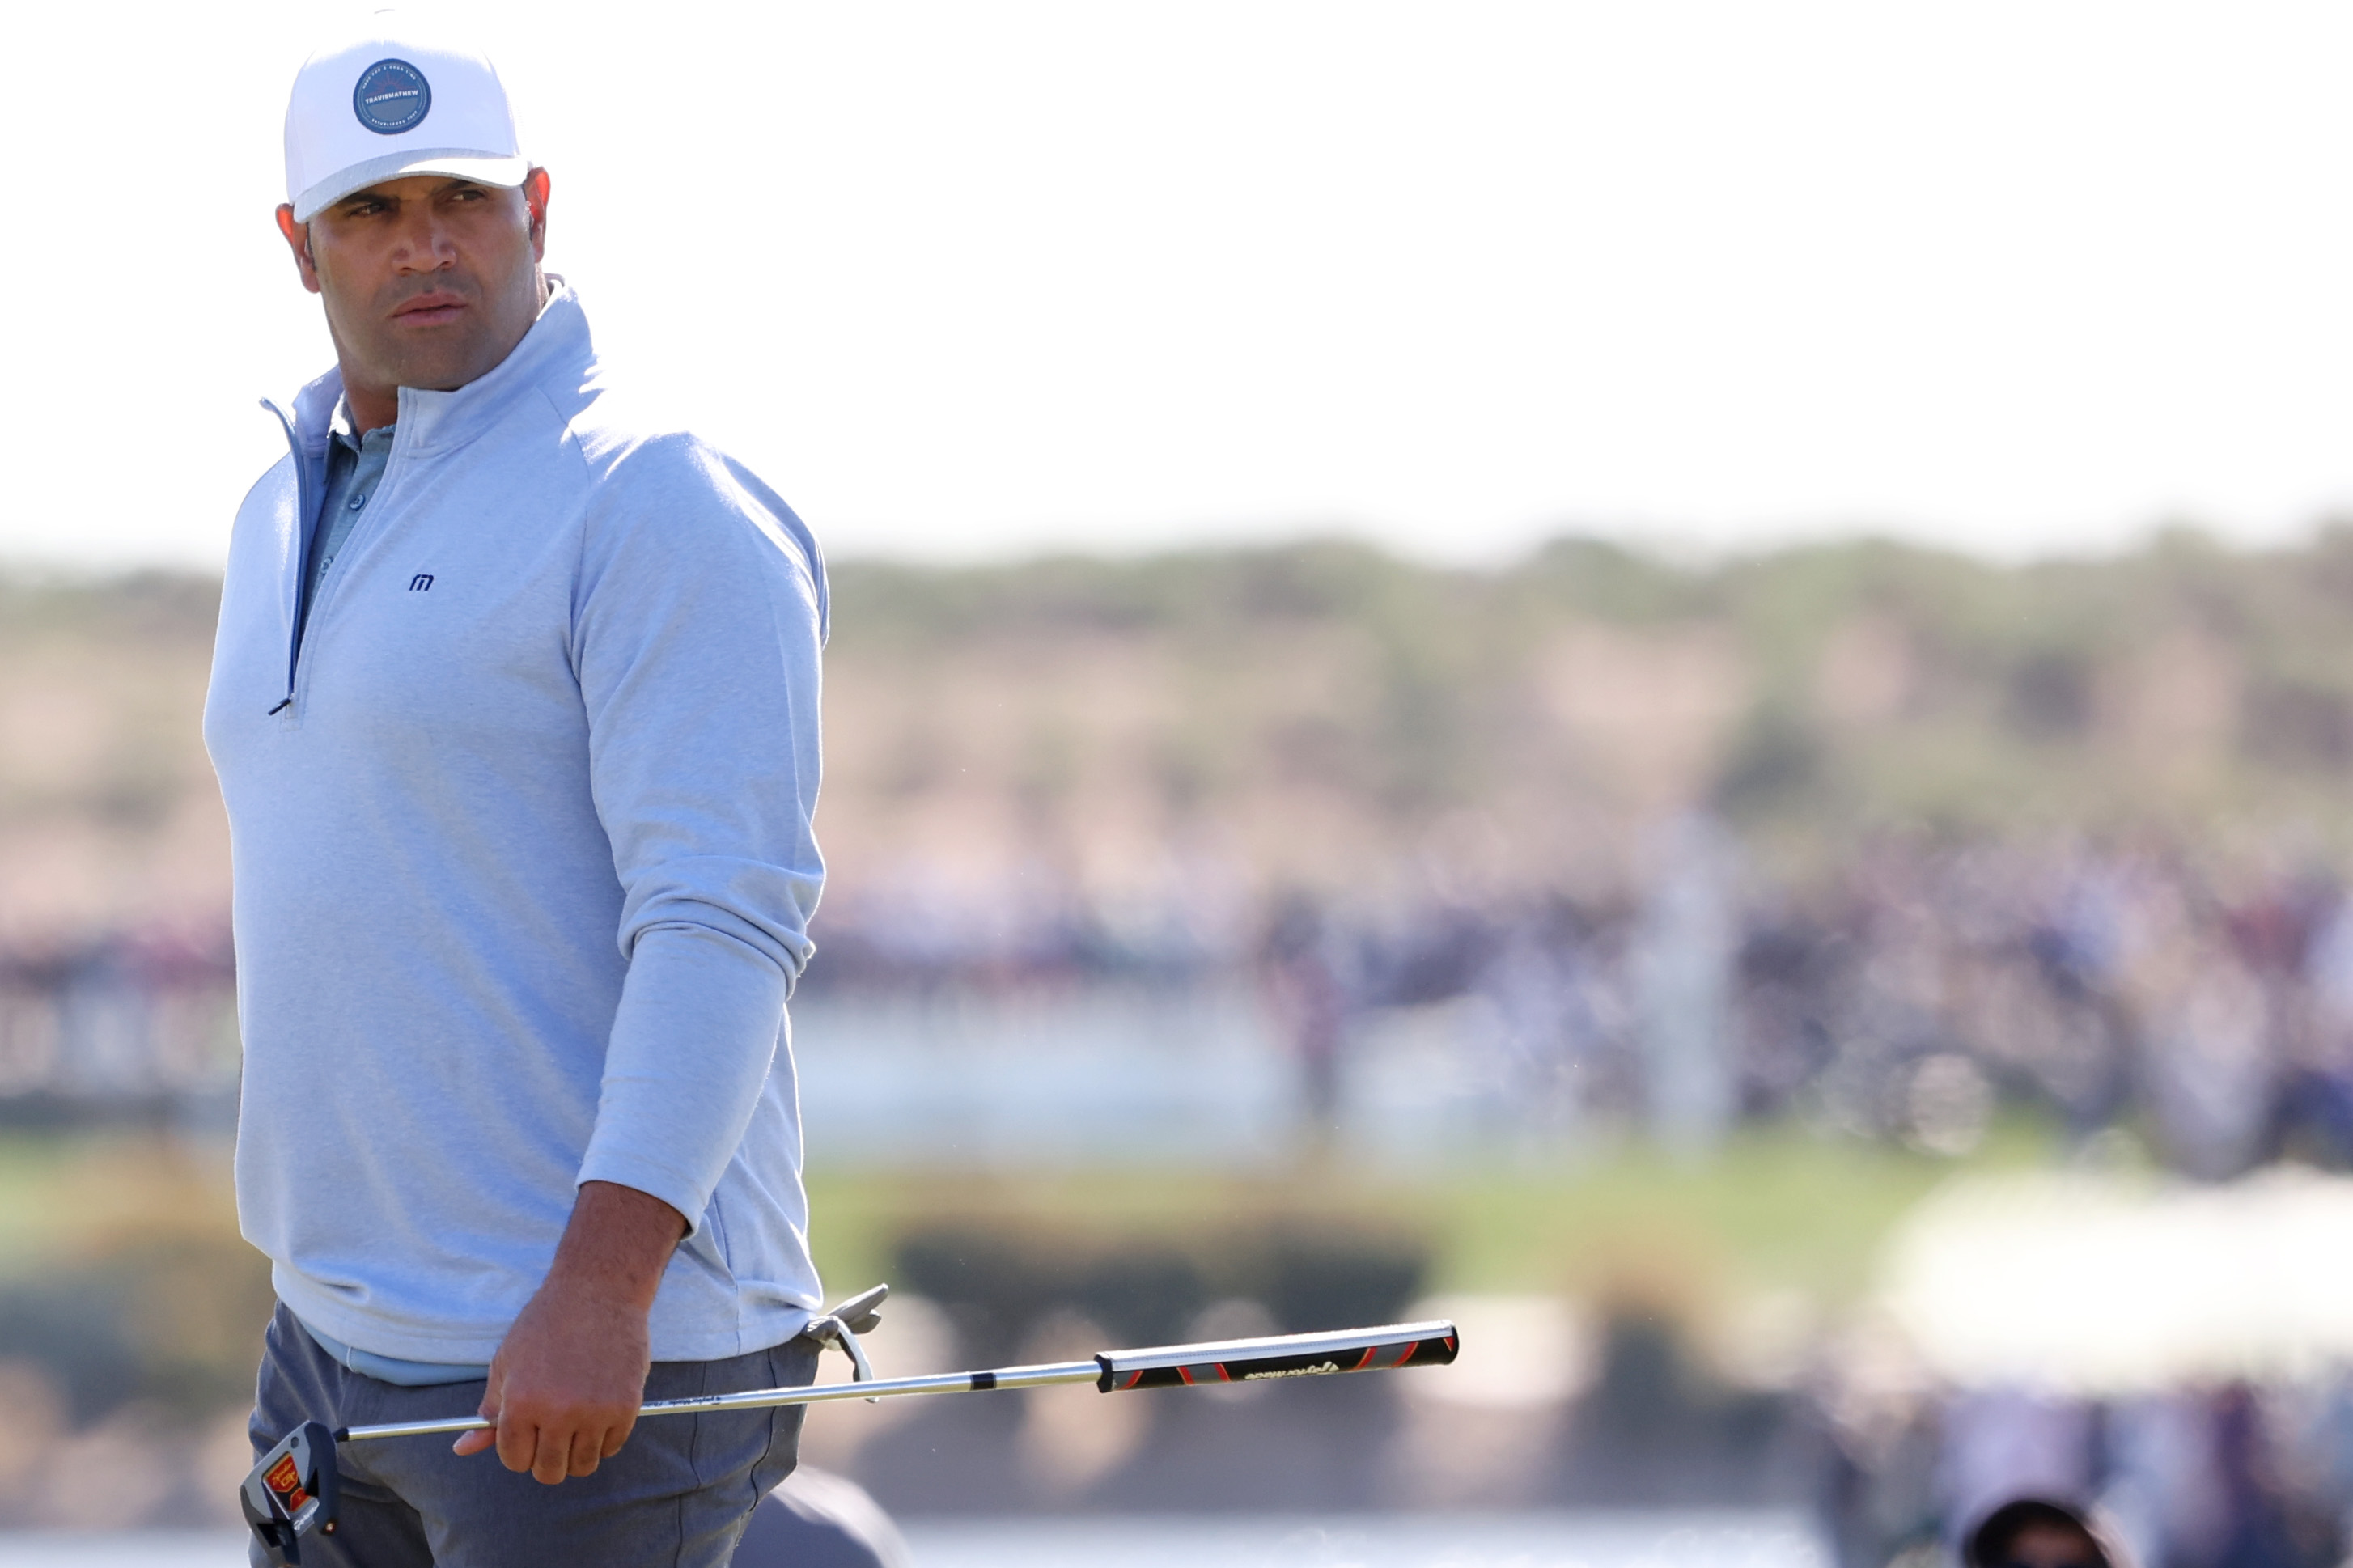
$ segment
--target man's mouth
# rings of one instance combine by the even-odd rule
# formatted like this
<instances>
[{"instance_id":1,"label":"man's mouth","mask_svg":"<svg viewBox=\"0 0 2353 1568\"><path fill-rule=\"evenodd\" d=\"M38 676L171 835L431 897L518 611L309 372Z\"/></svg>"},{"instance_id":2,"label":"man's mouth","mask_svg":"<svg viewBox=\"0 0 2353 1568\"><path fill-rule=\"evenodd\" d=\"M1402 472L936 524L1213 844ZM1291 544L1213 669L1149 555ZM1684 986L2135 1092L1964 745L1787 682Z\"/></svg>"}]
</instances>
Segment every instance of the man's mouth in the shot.
<instances>
[{"instance_id":1,"label":"man's mouth","mask_svg":"<svg viewBox=\"0 0 2353 1568\"><path fill-rule=\"evenodd\" d=\"M420 327L442 324L455 320L467 307L468 302L461 295L447 290L434 290L416 296L394 309L393 318L404 326Z\"/></svg>"}]
</instances>

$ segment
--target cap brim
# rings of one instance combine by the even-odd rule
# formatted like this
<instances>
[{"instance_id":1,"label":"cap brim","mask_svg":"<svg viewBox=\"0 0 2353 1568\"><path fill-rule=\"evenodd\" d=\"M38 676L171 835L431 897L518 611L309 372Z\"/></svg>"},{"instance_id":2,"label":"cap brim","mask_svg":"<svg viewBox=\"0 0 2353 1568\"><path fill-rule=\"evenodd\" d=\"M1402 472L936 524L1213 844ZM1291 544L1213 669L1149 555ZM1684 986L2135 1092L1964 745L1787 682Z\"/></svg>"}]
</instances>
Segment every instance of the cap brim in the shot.
<instances>
[{"instance_id":1,"label":"cap brim","mask_svg":"<svg viewBox=\"0 0 2353 1568\"><path fill-rule=\"evenodd\" d=\"M292 203L294 220L304 223L324 207L357 191L396 178L430 174L466 179L491 185L511 188L522 185L532 165L525 157L491 155L463 149L404 149L351 166L303 191Z\"/></svg>"}]
</instances>

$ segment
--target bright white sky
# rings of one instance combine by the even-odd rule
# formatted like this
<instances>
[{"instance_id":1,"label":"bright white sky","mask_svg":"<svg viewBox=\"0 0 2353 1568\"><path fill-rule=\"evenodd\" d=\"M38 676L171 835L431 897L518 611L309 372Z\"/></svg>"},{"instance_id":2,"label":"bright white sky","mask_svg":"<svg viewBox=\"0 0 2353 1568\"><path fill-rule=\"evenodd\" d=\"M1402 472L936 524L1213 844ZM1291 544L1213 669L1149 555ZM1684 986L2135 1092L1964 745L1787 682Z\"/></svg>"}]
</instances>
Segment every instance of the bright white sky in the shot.
<instances>
[{"instance_id":1,"label":"bright white sky","mask_svg":"<svg viewBox=\"0 0 2353 1568\"><path fill-rule=\"evenodd\" d=\"M2185 516L2236 539L2289 538L2353 495L2353 7L2339 4L1621 0L1388 5L1358 0L551 5L470 4L514 92L529 150L554 174L552 262L581 289L607 352L767 476L837 553L997 558L1049 546L1116 551L1345 529L1427 557L1496 561L1569 526L1709 548L1874 528L2008 554L2103 547ZM283 446L256 401L323 368L327 339L273 232L286 87L335 8L265 0L223 5L46 5L12 13L0 143L16 148L0 285L14 311L0 392L0 555L90 564L217 563L237 500Z\"/></svg>"}]
</instances>

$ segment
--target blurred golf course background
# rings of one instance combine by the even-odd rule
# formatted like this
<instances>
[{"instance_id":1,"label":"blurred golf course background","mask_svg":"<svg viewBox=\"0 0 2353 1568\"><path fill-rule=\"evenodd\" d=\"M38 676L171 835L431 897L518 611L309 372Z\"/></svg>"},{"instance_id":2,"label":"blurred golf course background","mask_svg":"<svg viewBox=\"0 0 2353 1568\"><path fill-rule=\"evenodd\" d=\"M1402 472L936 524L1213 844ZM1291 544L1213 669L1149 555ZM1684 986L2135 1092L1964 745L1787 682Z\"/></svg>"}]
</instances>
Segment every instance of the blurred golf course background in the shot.
<instances>
[{"instance_id":1,"label":"blurred golf course background","mask_svg":"<svg viewBox=\"0 0 2353 1568\"><path fill-rule=\"evenodd\" d=\"M966 568L837 563L820 833L832 874L795 1015L818 1259L837 1296L885 1278L905 1295L875 1342L885 1374L1081 1353L1122 1343L1455 1313L1467 1348L1455 1370L1194 1398L1003 1397L819 1412L806 1449L905 1514L1762 1505L1814 1509L1843 1563L1873 1567L1936 1541L2004 1485L2065 1485L2109 1502L2152 1568L2337 1563L2353 1491L2353 1409L2337 1373L2353 1334L2323 1310L2280 1330L2169 1329L2080 1378L2025 1312L2010 1341L1960 1344L1915 1287L1965 1255L1993 1308L2068 1289L2069 1231L2197 1191L2267 1216L2279 1192L2330 1194L2353 1149L2353 531L2241 552L2175 531L2125 556L2007 566L1871 541L1689 563L1569 539L1492 572L1417 565L1354 543ZM192 576L18 577L0 583L0 1525L201 1525L228 1519L268 1277L237 1235L227 1166L237 1070L225 828L197 731L217 583ZM2078 1326L2176 1288L2159 1247ZM2054 1247L2010 1254L1984 1202L2049 1220Z\"/></svg>"}]
</instances>

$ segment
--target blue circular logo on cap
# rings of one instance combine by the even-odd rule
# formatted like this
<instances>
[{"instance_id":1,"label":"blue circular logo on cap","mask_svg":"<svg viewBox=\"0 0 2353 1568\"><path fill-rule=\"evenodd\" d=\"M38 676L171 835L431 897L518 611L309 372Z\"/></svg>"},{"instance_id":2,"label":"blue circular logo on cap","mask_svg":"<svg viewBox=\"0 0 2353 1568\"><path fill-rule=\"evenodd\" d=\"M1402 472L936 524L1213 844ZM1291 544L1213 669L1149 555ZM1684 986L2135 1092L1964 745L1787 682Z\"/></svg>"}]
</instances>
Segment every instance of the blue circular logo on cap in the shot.
<instances>
[{"instance_id":1,"label":"blue circular logo on cap","mask_svg":"<svg viewBox=\"0 0 2353 1568\"><path fill-rule=\"evenodd\" d=\"M408 131L422 121L431 106L431 90L422 72L406 61L389 58L371 65L361 74L353 92L353 110L361 123L374 132L389 135Z\"/></svg>"}]
</instances>

